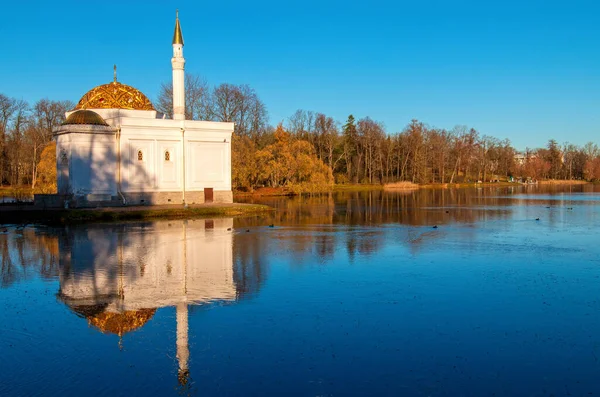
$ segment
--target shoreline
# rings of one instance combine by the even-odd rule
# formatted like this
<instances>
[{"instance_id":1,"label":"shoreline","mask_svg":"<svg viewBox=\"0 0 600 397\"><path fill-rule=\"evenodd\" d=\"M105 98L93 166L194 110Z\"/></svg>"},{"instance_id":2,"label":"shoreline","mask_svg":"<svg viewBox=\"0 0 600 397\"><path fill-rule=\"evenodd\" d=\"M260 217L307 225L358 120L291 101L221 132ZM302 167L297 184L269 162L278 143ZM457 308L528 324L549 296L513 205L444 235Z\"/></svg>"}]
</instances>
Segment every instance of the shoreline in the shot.
<instances>
[{"instance_id":1,"label":"shoreline","mask_svg":"<svg viewBox=\"0 0 600 397\"><path fill-rule=\"evenodd\" d=\"M330 189L317 192L295 193L284 187L274 188L262 188L258 189L253 192L247 192L233 191L234 198L271 197L294 196L306 194L325 194L335 192L346 192L377 191L381 190L390 191L412 191L420 189L455 189L468 188L491 187L504 187L546 185L576 185L595 184L592 182L577 180L541 180L536 183L531 184L516 182L484 182L478 183L474 182L462 183L438 183L416 184L406 184L406 186L398 186L398 187L375 184L346 184L334 185Z\"/></svg>"},{"instance_id":2,"label":"shoreline","mask_svg":"<svg viewBox=\"0 0 600 397\"><path fill-rule=\"evenodd\" d=\"M238 203L226 204L216 203L214 204L204 204L190 205L186 208L179 206L168 205L146 206L114 207L70 209L42 209L29 205L10 205L0 206L0 225L21 224L26 224L30 223L52 225L65 225L83 223L127 221L139 221L165 219L183 219L217 217L234 217L267 213L276 210L268 205Z\"/></svg>"}]
</instances>

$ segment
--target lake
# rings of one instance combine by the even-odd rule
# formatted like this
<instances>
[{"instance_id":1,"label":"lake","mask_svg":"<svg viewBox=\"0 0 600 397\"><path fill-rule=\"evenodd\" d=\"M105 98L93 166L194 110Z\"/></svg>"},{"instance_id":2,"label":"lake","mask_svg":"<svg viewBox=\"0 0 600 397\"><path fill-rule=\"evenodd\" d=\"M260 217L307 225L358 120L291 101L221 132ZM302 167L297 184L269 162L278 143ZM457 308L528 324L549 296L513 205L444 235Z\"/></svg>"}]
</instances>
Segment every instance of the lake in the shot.
<instances>
[{"instance_id":1,"label":"lake","mask_svg":"<svg viewBox=\"0 0 600 397\"><path fill-rule=\"evenodd\" d=\"M277 212L256 217L161 221L138 223L77 225L63 228L29 225L0 226L0 396L121 396L144 395L260 396L269 395L318 396L374 395L405 396L504 396L599 395L600 366L600 186L579 186L524 186L470 189L427 189L403 192L346 192L310 197L274 197L254 200L277 207Z\"/></svg>"}]
</instances>

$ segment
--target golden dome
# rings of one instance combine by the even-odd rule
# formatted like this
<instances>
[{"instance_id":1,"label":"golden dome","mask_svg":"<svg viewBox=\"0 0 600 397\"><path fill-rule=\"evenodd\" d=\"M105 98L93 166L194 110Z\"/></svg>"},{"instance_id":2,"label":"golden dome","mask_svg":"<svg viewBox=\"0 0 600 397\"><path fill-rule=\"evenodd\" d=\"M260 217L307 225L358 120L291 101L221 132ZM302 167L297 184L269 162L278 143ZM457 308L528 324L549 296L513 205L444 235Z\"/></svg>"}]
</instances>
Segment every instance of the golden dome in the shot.
<instances>
[{"instance_id":1,"label":"golden dome","mask_svg":"<svg viewBox=\"0 0 600 397\"><path fill-rule=\"evenodd\" d=\"M126 333L142 327L152 318L155 313L156 309L142 309L138 310L126 311L122 313L103 312L93 315L87 317L89 324L95 327L104 333L112 333L121 336Z\"/></svg>"},{"instance_id":2,"label":"golden dome","mask_svg":"<svg viewBox=\"0 0 600 397\"><path fill-rule=\"evenodd\" d=\"M69 115L62 125L77 125L81 124L92 125L96 125L109 126L106 122L99 114L94 112L90 110L77 110Z\"/></svg>"},{"instance_id":3,"label":"golden dome","mask_svg":"<svg viewBox=\"0 0 600 397\"><path fill-rule=\"evenodd\" d=\"M142 110L155 110L151 102L142 92L130 86L114 81L114 82L98 86L87 92L80 100L74 109L119 109Z\"/></svg>"}]
</instances>

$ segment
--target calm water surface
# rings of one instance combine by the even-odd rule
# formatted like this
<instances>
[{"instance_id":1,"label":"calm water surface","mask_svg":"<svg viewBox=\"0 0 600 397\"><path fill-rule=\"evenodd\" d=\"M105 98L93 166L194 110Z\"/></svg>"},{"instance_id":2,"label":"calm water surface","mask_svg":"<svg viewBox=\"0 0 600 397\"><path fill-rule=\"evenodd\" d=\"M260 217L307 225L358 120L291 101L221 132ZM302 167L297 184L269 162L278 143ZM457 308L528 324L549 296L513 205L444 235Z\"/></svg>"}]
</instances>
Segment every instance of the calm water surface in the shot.
<instances>
[{"instance_id":1,"label":"calm water surface","mask_svg":"<svg viewBox=\"0 0 600 397\"><path fill-rule=\"evenodd\" d=\"M0 396L49 395L75 396L192 395L262 396L267 395L333 396L357 395L456 396L576 396L600 394L600 189L590 186L548 188L526 187L490 189L429 190L401 193L365 192L328 195L309 198L274 198L261 201L279 207L279 212L264 217L90 225L61 228L10 225L0 227Z\"/></svg>"}]
</instances>

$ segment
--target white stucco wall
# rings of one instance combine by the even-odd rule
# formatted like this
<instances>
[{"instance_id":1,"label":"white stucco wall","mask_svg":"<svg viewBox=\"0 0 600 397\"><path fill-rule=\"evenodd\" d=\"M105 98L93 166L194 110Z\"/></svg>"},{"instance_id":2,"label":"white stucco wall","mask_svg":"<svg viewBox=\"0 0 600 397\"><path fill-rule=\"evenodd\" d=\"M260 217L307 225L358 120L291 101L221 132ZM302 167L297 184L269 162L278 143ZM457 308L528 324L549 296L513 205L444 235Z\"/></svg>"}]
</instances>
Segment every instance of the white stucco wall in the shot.
<instances>
[{"instance_id":1,"label":"white stucco wall","mask_svg":"<svg viewBox=\"0 0 600 397\"><path fill-rule=\"evenodd\" d=\"M117 191L117 185L115 172L117 163L115 132L109 128L94 126L66 126L56 138L57 146L56 152L57 164L57 181L59 193L72 193L78 195L96 194L115 195Z\"/></svg>"},{"instance_id":2,"label":"white stucco wall","mask_svg":"<svg viewBox=\"0 0 600 397\"><path fill-rule=\"evenodd\" d=\"M165 191L201 191L206 188L212 188L217 191L231 191L231 135L233 131L233 123L219 123L202 121L120 118L120 145L122 157L121 165L122 175L122 188L124 192ZM141 151L143 160L138 160L138 151ZM170 159L166 161L165 154L168 150Z\"/></svg>"},{"instance_id":3,"label":"white stucco wall","mask_svg":"<svg viewBox=\"0 0 600 397\"><path fill-rule=\"evenodd\" d=\"M111 127L80 125L63 126L56 129L58 185L59 192L69 192L77 195L96 194L117 195L119 175L121 179L121 193L129 193L189 191L202 191L208 187L217 191L231 191L231 139L234 123L162 119L156 119L156 111L145 111L110 109L91 109L102 116ZM64 153L68 154L68 168L64 159ZM165 152L169 153L167 161Z\"/></svg>"}]
</instances>

